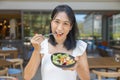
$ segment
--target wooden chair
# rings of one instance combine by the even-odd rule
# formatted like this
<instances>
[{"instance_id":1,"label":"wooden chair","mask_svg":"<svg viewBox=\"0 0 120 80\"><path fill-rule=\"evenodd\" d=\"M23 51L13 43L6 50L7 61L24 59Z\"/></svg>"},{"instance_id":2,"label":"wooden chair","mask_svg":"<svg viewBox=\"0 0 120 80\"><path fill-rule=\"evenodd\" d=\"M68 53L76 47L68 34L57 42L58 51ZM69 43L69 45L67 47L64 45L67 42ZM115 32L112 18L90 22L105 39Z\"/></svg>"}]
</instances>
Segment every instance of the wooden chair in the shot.
<instances>
[{"instance_id":1,"label":"wooden chair","mask_svg":"<svg viewBox=\"0 0 120 80\"><path fill-rule=\"evenodd\" d=\"M117 80L115 79L102 79L102 77L112 78L116 78L120 77L120 72L106 72L94 70L91 71L96 74L98 77L98 79L96 80Z\"/></svg>"},{"instance_id":2,"label":"wooden chair","mask_svg":"<svg viewBox=\"0 0 120 80\"><path fill-rule=\"evenodd\" d=\"M17 78L9 76L0 76L0 80L19 80Z\"/></svg>"},{"instance_id":3,"label":"wooden chair","mask_svg":"<svg viewBox=\"0 0 120 80\"><path fill-rule=\"evenodd\" d=\"M3 68L5 69L0 70L0 76L8 76L8 68Z\"/></svg>"},{"instance_id":4,"label":"wooden chair","mask_svg":"<svg viewBox=\"0 0 120 80\"><path fill-rule=\"evenodd\" d=\"M13 68L9 68L8 71L8 75L12 76L16 76L15 77L19 75L20 74L22 74L23 77L23 59L18 58L16 59L10 59L7 61L13 62Z\"/></svg>"},{"instance_id":5,"label":"wooden chair","mask_svg":"<svg viewBox=\"0 0 120 80\"><path fill-rule=\"evenodd\" d=\"M10 54L8 53L0 53L0 57L3 57L1 58L6 59L6 57L10 56Z\"/></svg>"}]
</instances>

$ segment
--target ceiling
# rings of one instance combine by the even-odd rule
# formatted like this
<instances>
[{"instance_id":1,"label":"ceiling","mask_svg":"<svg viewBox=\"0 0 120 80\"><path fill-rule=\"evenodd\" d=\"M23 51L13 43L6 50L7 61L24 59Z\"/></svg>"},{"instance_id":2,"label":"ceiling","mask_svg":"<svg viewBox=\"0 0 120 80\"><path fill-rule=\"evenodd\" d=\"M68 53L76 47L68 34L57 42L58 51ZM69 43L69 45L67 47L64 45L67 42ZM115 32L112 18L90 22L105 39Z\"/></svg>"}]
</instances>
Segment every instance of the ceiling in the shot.
<instances>
[{"instance_id":1,"label":"ceiling","mask_svg":"<svg viewBox=\"0 0 120 80\"><path fill-rule=\"evenodd\" d=\"M58 2L56 1L61 2L120 2L120 0L0 0L1 1L12 1L10 2L15 1L23 1L21 2L28 1L35 1L46 2L44 1L49 2ZM91 14L92 13L105 15L110 16L114 14L120 13L120 10L117 11L115 10L106 11L102 10L79 10L78 13L83 14ZM7 15L8 18L15 17L20 18L21 14L20 16L21 13L19 9L18 11L16 10L0 10L0 15L1 17L0 18L6 17Z\"/></svg>"},{"instance_id":2,"label":"ceiling","mask_svg":"<svg viewBox=\"0 0 120 80\"><path fill-rule=\"evenodd\" d=\"M21 12L16 10L0 10L0 19L9 19L13 18L20 19L21 17Z\"/></svg>"},{"instance_id":3,"label":"ceiling","mask_svg":"<svg viewBox=\"0 0 120 80\"><path fill-rule=\"evenodd\" d=\"M48 2L120 2L120 0L0 0L1 1L35 1Z\"/></svg>"}]
</instances>

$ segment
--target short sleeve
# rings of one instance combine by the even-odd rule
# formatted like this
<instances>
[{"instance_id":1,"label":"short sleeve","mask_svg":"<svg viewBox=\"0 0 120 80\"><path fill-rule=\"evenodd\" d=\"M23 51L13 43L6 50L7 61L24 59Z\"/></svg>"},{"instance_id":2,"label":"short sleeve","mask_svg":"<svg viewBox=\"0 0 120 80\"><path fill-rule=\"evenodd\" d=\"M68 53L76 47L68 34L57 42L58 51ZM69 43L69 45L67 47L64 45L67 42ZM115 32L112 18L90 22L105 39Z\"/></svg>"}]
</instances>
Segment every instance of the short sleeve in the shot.
<instances>
[{"instance_id":1,"label":"short sleeve","mask_svg":"<svg viewBox=\"0 0 120 80\"><path fill-rule=\"evenodd\" d=\"M46 39L40 44L41 48L40 53L43 54L47 53L48 49L48 40Z\"/></svg>"},{"instance_id":2,"label":"short sleeve","mask_svg":"<svg viewBox=\"0 0 120 80\"><path fill-rule=\"evenodd\" d=\"M85 42L81 40L77 40L76 48L73 50L73 56L76 57L77 56L81 56L85 51L87 46L87 42L86 44Z\"/></svg>"}]
</instances>

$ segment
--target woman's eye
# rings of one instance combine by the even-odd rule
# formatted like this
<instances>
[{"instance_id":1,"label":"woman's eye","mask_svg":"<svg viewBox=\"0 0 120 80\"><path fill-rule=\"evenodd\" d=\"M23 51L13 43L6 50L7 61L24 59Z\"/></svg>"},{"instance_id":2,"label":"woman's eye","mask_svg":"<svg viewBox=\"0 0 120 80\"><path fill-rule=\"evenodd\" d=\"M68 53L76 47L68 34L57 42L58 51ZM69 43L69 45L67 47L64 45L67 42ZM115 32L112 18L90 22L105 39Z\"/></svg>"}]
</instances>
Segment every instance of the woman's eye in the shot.
<instances>
[{"instance_id":1,"label":"woman's eye","mask_svg":"<svg viewBox=\"0 0 120 80\"><path fill-rule=\"evenodd\" d=\"M69 23L64 23L64 25L69 25Z\"/></svg>"},{"instance_id":2,"label":"woman's eye","mask_svg":"<svg viewBox=\"0 0 120 80\"><path fill-rule=\"evenodd\" d=\"M55 21L55 23L59 23L59 21Z\"/></svg>"}]
</instances>

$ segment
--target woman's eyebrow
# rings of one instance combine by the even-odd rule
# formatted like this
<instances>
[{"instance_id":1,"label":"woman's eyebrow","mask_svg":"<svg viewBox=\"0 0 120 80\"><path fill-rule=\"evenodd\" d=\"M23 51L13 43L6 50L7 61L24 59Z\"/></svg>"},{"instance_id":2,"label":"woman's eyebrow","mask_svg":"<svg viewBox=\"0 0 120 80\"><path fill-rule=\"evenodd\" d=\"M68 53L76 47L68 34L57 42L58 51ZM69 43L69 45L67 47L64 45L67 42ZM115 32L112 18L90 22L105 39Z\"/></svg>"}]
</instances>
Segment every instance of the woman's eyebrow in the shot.
<instances>
[{"instance_id":1,"label":"woman's eyebrow","mask_svg":"<svg viewBox=\"0 0 120 80\"><path fill-rule=\"evenodd\" d=\"M63 21L69 23L71 22L69 21Z\"/></svg>"},{"instance_id":2,"label":"woman's eyebrow","mask_svg":"<svg viewBox=\"0 0 120 80\"><path fill-rule=\"evenodd\" d=\"M61 22L65 22L70 23L70 21L66 20L65 20ZM62 21L60 19L55 19L53 20L57 20Z\"/></svg>"}]
</instances>

